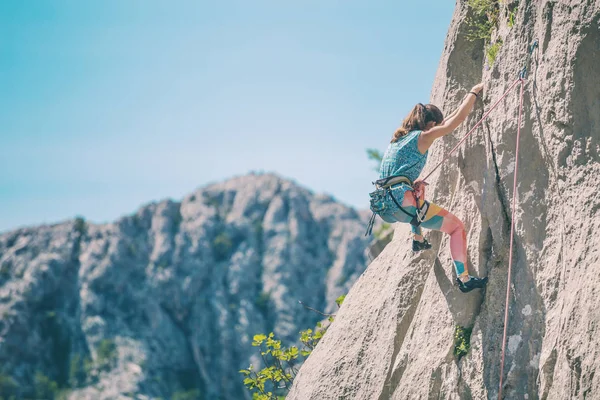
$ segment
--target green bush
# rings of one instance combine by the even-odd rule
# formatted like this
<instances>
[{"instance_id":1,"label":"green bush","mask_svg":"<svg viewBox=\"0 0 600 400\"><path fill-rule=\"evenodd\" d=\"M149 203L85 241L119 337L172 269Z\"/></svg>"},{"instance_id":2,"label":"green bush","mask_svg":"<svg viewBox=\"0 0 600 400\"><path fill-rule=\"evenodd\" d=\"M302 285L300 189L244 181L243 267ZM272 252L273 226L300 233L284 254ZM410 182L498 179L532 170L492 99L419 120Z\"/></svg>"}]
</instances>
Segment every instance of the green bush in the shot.
<instances>
[{"instance_id":1,"label":"green bush","mask_svg":"<svg viewBox=\"0 0 600 400\"><path fill-rule=\"evenodd\" d=\"M232 241L228 235L224 232L222 232L217 235L213 241L212 245L215 257L218 261L221 261L227 259L232 249L233 245Z\"/></svg>"},{"instance_id":2,"label":"green bush","mask_svg":"<svg viewBox=\"0 0 600 400\"><path fill-rule=\"evenodd\" d=\"M86 357L83 361L83 372L86 378L86 382L88 378L92 373L94 369L94 364L92 360L88 357Z\"/></svg>"},{"instance_id":3,"label":"green bush","mask_svg":"<svg viewBox=\"0 0 600 400\"><path fill-rule=\"evenodd\" d=\"M490 41L493 30L498 27L499 5L497 0L468 0L467 3L472 12L472 17L468 17L466 21L469 28L469 30L466 36L468 40L474 41L477 40L485 40L486 43Z\"/></svg>"},{"instance_id":4,"label":"green bush","mask_svg":"<svg viewBox=\"0 0 600 400\"><path fill-rule=\"evenodd\" d=\"M496 26L491 22L486 20L467 18L467 22L470 28L465 37L470 41L483 40L487 42L491 39L492 32Z\"/></svg>"},{"instance_id":5,"label":"green bush","mask_svg":"<svg viewBox=\"0 0 600 400\"><path fill-rule=\"evenodd\" d=\"M15 398L18 393L18 384L10 375L0 374L0 396L6 399Z\"/></svg>"},{"instance_id":6,"label":"green bush","mask_svg":"<svg viewBox=\"0 0 600 400\"><path fill-rule=\"evenodd\" d=\"M80 234L81 235L85 235L87 231L87 225L85 219L79 216L75 218L74 225L74 230Z\"/></svg>"},{"instance_id":7,"label":"green bush","mask_svg":"<svg viewBox=\"0 0 600 400\"><path fill-rule=\"evenodd\" d=\"M495 61L498 52L503 43L500 39L494 43L486 47L486 54L489 65L493 65Z\"/></svg>"},{"instance_id":8,"label":"green bush","mask_svg":"<svg viewBox=\"0 0 600 400\"><path fill-rule=\"evenodd\" d=\"M69 384L71 388L77 388L82 387L86 384L91 373L93 368L93 363L88 357L82 358L78 352L72 356L70 360L69 375Z\"/></svg>"},{"instance_id":9,"label":"green bush","mask_svg":"<svg viewBox=\"0 0 600 400\"><path fill-rule=\"evenodd\" d=\"M455 330L454 339L454 354L459 360L469 352L470 346L470 339L472 331L472 328L461 327L457 325Z\"/></svg>"},{"instance_id":10,"label":"green bush","mask_svg":"<svg viewBox=\"0 0 600 400\"><path fill-rule=\"evenodd\" d=\"M484 16L490 13L496 12L499 6L498 0L468 0L467 2L468 6L472 9L474 14L477 16Z\"/></svg>"},{"instance_id":11,"label":"green bush","mask_svg":"<svg viewBox=\"0 0 600 400\"><path fill-rule=\"evenodd\" d=\"M282 347L280 340L276 340L272 331L268 336L263 334L254 335L252 346L258 347L265 366L261 371L255 370L252 364L249 368L238 371L245 376L243 383L252 394L252 400L282 400L290 389L299 367L297 360L299 356L308 357L326 332L327 328L322 326L321 322L317 322L315 330L309 329L300 332L299 342L303 345L303 349L293 346L288 348ZM335 299L338 307L344 302L345 294ZM329 316L328 321L333 322L333 316Z\"/></svg>"},{"instance_id":12,"label":"green bush","mask_svg":"<svg viewBox=\"0 0 600 400\"><path fill-rule=\"evenodd\" d=\"M107 371L112 369L115 365L117 360L117 347L113 340L109 339L103 339L99 344L97 351L97 367L101 370Z\"/></svg>"},{"instance_id":13,"label":"green bush","mask_svg":"<svg viewBox=\"0 0 600 400\"><path fill-rule=\"evenodd\" d=\"M469 29L466 36L469 41L481 40L485 40L485 53L489 66L495 62L497 54L503 43L501 38L492 43L491 39L493 31L498 28L501 13L499 0L468 0L468 5L472 11L472 17L467 18L467 22ZM508 27L511 28L515 24L516 5L504 5L502 8L502 14L507 20Z\"/></svg>"},{"instance_id":14,"label":"green bush","mask_svg":"<svg viewBox=\"0 0 600 400\"><path fill-rule=\"evenodd\" d=\"M34 388L37 399L54 399L58 391L58 384L40 372L36 372L34 379Z\"/></svg>"},{"instance_id":15,"label":"green bush","mask_svg":"<svg viewBox=\"0 0 600 400\"><path fill-rule=\"evenodd\" d=\"M511 28L514 26L515 20L514 21L515 16L515 12L514 10L509 12L508 21L508 27Z\"/></svg>"},{"instance_id":16,"label":"green bush","mask_svg":"<svg viewBox=\"0 0 600 400\"><path fill-rule=\"evenodd\" d=\"M253 400L278 400L285 397L298 371L297 360L299 356L308 357L327 329L318 324L314 333L311 329L300 332L300 341L305 347L301 350L294 346L288 348L282 347L280 340L275 340L273 331L268 335L260 334L253 337L252 346L259 347L261 356L266 367L259 371L254 370L254 366L250 365L248 369L238 371L244 375L244 384L253 395Z\"/></svg>"}]
</instances>

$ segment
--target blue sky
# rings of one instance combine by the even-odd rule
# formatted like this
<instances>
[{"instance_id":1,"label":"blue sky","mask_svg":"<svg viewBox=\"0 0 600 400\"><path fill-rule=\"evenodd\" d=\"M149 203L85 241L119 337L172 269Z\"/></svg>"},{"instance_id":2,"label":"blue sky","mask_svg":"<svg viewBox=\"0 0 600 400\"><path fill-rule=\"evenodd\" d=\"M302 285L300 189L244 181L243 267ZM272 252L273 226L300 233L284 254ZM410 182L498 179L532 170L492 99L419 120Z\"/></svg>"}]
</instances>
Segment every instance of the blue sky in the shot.
<instances>
[{"instance_id":1,"label":"blue sky","mask_svg":"<svg viewBox=\"0 0 600 400\"><path fill-rule=\"evenodd\" d=\"M345 204L365 210L376 173L366 155L366 148L385 149L391 135L416 102L427 102L455 3L447 1L420 2L331 0L273 1L250 0L194 1L113 0L93 1L40 0L33 2L9 0L0 3L0 232L22 226L57 222L80 215L94 222L112 221L151 201L171 198L178 200L198 187L252 171L274 172L316 192L327 192Z\"/></svg>"}]
</instances>

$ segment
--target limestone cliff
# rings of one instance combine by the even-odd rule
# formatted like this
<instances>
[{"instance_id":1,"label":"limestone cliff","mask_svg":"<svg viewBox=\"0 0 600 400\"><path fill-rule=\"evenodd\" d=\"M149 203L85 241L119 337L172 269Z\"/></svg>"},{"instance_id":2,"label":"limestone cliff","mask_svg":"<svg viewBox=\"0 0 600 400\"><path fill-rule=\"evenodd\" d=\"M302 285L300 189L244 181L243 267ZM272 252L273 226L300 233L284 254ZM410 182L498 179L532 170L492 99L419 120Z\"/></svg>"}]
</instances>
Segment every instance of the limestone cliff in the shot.
<instances>
[{"instance_id":1,"label":"limestone cliff","mask_svg":"<svg viewBox=\"0 0 600 400\"><path fill-rule=\"evenodd\" d=\"M288 344L298 339L298 331L312 327L320 316L301 307L299 300L326 312L337 308L334 300L348 289L367 266L365 230L367 216L342 205L329 196L316 194L274 174L254 174L203 187L178 202L168 200L144 206L135 213L110 224L94 224L78 219L50 226L25 228L0 235L0 398L52 399L58 390L69 399L248 399L239 370L260 363L251 342L254 334L273 331Z\"/></svg>"},{"instance_id":2,"label":"limestone cliff","mask_svg":"<svg viewBox=\"0 0 600 400\"><path fill-rule=\"evenodd\" d=\"M528 46L537 38L540 46L534 51L525 88L516 209L516 231L503 396L507 399L600 399L600 334L599 262L600 150L600 1L537 1L503 2L499 5L514 11L514 25L503 17L494 35L503 42L490 69L485 67L483 41L466 41L468 8L462 0L456 6L430 99L447 113L453 110L473 84L485 82L484 101L461 128L435 145L425 171L437 164L487 109L513 83L525 62ZM435 248L416 257L409 249L406 226L397 226L395 238L355 283L325 336L303 366L287 399L293 400L478 399L497 399L505 304L519 90L515 89L451 160L433 174L427 196L457 215L467 224L471 273L490 278L487 290L461 294L455 286L447 239L437 232L429 234ZM469 353L460 359L453 354L455 326L472 327ZM382 132L381 141L387 140L389 133Z\"/></svg>"}]
</instances>

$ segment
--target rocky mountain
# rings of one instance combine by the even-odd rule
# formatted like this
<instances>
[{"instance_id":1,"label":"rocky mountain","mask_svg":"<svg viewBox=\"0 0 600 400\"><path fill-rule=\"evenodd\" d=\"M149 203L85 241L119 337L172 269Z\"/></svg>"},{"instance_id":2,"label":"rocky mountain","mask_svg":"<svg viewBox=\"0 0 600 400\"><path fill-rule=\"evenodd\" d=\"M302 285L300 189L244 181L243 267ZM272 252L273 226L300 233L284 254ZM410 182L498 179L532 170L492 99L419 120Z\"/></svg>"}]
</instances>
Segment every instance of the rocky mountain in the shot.
<instances>
[{"instance_id":1,"label":"rocky mountain","mask_svg":"<svg viewBox=\"0 0 600 400\"><path fill-rule=\"evenodd\" d=\"M335 298L346 293L368 264L364 234L368 216L342 205L328 195L318 195L274 174L251 174L203 187L178 202L168 200L143 206L136 213L109 224L93 224L81 218L54 225L25 228L0 235L0 395L6 399L63 397L71 399L249 399L238 371L252 363L259 365L258 354L251 344L253 334L273 332L287 343L296 342L299 331L313 326L321 317L301 306L299 300L325 313L336 310Z\"/></svg>"},{"instance_id":2,"label":"rocky mountain","mask_svg":"<svg viewBox=\"0 0 600 400\"><path fill-rule=\"evenodd\" d=\"M600 36L600 2L596 0L478 2L458 0L431 95L431 102L440 106L446 113L452 111L476 82L485 82L483 102L462 127L433 146L425 173L433 168L515 81L526 63L529 46L537 39L539 43L530 60L524 94L518 177L513 264L502 393L504 399L600 399L600 299L598 293L600 270L600 191ZM463 219L468 230L470 272L490 279L486 290L463 294L455 287L447 237L434 233L428 235L435 248L415 257L404 240L393 240L352 287L331 327L301 369L288 400L487 399L499 398L505 306L508 281L509 248L519 99L518 84L483 124L429 180L428 197ZM496 24L487 40L467 40L474 26L484 29ZM404 236L407 226L398 226L395 233ZM469 4L485 7L480 16Z\"/></svg>"}]
</instances>

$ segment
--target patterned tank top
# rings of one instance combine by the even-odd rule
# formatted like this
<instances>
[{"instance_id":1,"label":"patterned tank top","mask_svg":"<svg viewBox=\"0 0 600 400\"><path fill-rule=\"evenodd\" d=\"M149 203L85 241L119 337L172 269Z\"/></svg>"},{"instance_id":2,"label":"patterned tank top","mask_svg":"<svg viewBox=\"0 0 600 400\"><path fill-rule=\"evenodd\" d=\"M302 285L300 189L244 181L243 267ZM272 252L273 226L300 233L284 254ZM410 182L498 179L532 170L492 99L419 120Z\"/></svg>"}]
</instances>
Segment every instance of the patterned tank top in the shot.
<instances>
[{"instance_id":1,"label":"patterned tank top","mask_svg":"<svg viewBox=\"0 0 600 400\"><path fill-rule=\"evenodd\" d=\"M418 139L422 131L420 130L413 130L394 143L390 143L383 156L379 174L380 179L395 175L400 175L408 177L413 182L417 179L424 167L427 159L428 151L423 154L418 150Z\"/></svg>"}]
</instances>

